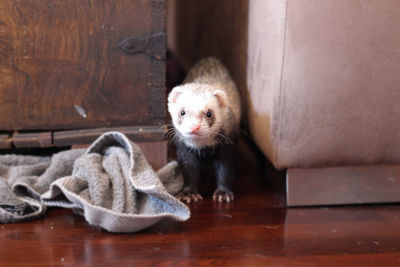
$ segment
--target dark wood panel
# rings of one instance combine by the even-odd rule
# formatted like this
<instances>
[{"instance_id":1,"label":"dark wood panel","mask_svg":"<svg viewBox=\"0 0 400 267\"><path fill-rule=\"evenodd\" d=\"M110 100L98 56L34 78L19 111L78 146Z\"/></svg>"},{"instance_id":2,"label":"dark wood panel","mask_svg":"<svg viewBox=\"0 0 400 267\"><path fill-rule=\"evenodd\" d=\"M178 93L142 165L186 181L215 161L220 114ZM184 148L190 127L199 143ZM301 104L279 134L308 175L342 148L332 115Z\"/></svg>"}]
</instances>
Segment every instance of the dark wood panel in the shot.
<instances>
[{"instance_id":1,"label":"dark wood panel","mask_svg":"<svg viewBox=\"0 0 400 267\"><path fill-rule=\"evenodd\" d=\"M140 127L117 127L109 128L87 129L80 130L62 131L55 131L53 134L53 142L54 146L66 146L82 144L90 144L96 139L103 133L110 131L118 131L124 133L131 141L138 142L163 141L166 139L167 127L165 126L144 126Z\"/></svg>"},{"instance_id":2,"label":"dark wood panel","mask_svg":"<svg viewBox=\"0 0 400 267\"><path fill-rule=\"evenodd\" d=\"M49 147L53 146L52 133L52 132L29 133L23 133L15 132L12 136L12 142L16 148L37 147Z\"/></svg>"},{"instance_id":3,"label":"dark wood panel","mask_svg":"<svg viewBox=\"0 0 400 267\"><path fill-rule=\"evenodd\" d=\"M135 142L141 149L146 158L155 171L159 169L167 164L167 150L168 142L166 141L158 141L156 142Z\"/></svg>"},{"instance_id":4,"label":"dark wood panel","mask_svg":"<svg viewBox=\"0 0 400 267\"><path fill-rule=\"evenodd\" d=\"M29 0L19 1L5 0L0 2L0 114L0 129L6 130L90 128L121 125L149 125L164 121L165 115L165 95L164 86L165 66L165 2L160 0L109 0L83 1ZM131 54L124 52L118 45L126 38L148 39L148 45L154 49ZM156 34L158 38L148 38Z\"/></svg>"},{"instance_id":5,"label":"dark wood panel","mask_svg":"<svg viewBox=\"0 0 400 267\"><path fill-rule=\"evenodd\" d=\"M357 204L376 203L383 203L400 202L400 166L395 166L384 165L380 166L362 166L321 168L307 169L289 169L287 173L287 206L330 205Z\"/></svg>"},{"instance_id":6,"label":"dark wood panel","mask_svg":"<svg viewBox=\"0 0 400 267\"><path fill-rule=\"evenodd\" d=\"M0 149L9 149L12 147L11 143L12 145L12 139L10 134L0 134Z\"/></svg>"}]
</instances>

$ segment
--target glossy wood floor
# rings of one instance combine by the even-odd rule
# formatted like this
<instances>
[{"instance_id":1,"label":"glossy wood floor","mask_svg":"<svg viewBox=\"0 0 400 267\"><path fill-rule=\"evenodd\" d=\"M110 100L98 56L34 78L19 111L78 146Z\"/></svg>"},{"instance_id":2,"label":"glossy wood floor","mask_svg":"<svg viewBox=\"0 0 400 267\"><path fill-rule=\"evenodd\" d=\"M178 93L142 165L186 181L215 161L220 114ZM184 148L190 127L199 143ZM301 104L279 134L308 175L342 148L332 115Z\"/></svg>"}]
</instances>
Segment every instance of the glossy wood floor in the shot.
<instances>
[{"instance_id":1,"label":"glossy wood floor","mask_svg":"<svg viewBox=\"0 0 400 267\"><path fill-rule=\"evenodd\" d=\"M236 184L237 198L233 204L215 204L208 198L202 203L191 207L193 217L184 223L165 221L147 230L132 234L113 234L91 227L79 216L66 209L50 209L44 218L30 222L0 225L0 266L55 266L60 265L71 266L76 265L97 266L101 265L118 266L154 265L163 266L221 265L240 266L337 266L400 265L400 205L307 208L285 209L282 195L273 192L255 158L243 144L239 156L239 177ZM270 169L267 175L283 177L284 173L278 173ZM212 186L207 185L208 197L212 191Z\"/></svg>"}]
</instances>

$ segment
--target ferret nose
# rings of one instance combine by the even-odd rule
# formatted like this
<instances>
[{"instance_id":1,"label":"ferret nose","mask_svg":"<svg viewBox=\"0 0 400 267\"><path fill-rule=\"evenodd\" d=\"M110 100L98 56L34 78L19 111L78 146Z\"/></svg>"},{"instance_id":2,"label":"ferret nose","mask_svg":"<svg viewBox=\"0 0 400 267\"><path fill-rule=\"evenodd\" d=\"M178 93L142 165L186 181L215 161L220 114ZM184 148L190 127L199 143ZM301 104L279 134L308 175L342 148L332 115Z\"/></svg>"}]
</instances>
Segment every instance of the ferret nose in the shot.
<instances>
[{"instance_id":1,"label":"ferret nose","mask_svg":"<svg viewBox=\"0 0 400 267\"><path fill-rule=\"evenodd\" d=\"M189 127L189 128L191 132L191 133L195 133L200 129L200 125L193 125Z\"/></svg>"}]
</instances>

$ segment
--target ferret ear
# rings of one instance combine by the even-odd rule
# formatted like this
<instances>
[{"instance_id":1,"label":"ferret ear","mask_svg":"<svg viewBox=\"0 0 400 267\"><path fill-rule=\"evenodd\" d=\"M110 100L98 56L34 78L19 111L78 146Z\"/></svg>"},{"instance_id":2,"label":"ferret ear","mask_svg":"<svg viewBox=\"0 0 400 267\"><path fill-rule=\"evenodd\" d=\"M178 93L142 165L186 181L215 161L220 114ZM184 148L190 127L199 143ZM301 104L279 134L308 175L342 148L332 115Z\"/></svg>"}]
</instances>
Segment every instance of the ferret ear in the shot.
<instances>
[{"instance_id":1,"label":"ferret ear","mask_svg":"<svg viewBox=\"0 0 400 267\"><path fill-rule=\"evenodd\" d=\"M225 92L221 90L217 90L215 91L214 91L213 95L216 96L218 102L221 107L225 107L227 104L227 97Z\"/></svg>"},{"instance_id":2,"label":"ferret ear","mask_svg":"<svg viewBox=\"0 0 400 267\"><path fill-rule=\"evenodd\" d=\"M170 93L168 97L168 102L171 103L176 103L178 97L182 92L182 88L179 86L178 86L174 88L173 89Z\"/></svg>"}]
</instances>

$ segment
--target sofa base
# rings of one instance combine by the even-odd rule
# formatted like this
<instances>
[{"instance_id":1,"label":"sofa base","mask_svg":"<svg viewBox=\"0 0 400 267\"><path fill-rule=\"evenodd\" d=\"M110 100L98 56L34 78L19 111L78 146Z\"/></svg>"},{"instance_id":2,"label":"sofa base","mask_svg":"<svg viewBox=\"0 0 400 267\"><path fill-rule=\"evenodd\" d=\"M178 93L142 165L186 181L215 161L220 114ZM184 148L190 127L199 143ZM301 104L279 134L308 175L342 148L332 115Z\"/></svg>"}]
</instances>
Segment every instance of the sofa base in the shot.
<instances>
[{"instance_id":1,"label":"sofa base","mask_svg":"<svg viewBox=\"0 0 400 267\"><path fill-rule=\"evenodd\" d=\"M297 168L288 169L286 177L286 199L288 207L305 206L335 205L363 204L400 202L400 165L379 165L375 166L334 167L326 168L301 169Z\"/></svg>"}]
</instances>

